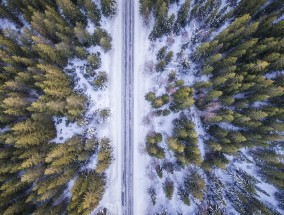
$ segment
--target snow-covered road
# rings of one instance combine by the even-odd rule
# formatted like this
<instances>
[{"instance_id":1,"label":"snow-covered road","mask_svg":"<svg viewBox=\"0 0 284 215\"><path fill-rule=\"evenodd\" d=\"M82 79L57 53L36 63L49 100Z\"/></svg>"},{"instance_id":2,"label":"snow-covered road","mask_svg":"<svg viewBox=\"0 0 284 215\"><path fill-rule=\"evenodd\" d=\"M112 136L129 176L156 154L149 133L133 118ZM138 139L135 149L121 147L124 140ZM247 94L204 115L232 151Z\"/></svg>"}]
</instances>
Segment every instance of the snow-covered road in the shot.
<instances>
[{"instance_id":1,"label":"snow-covered road","mask_svg":"<svg viewBox=\"0 0 284 215\"><path fill-rule=\"evenodd\" d=\"M134 6L133 1L123 0L123 41L122 78L122 142L123 146L122 153L123 160L122 165L122 199L123 215L133 215L133 141L133 111L134 107L133 98L133 83L134 75L133 77L134 65L134 49L133 45L134 33Z\"/></svg>"}]
</instances>

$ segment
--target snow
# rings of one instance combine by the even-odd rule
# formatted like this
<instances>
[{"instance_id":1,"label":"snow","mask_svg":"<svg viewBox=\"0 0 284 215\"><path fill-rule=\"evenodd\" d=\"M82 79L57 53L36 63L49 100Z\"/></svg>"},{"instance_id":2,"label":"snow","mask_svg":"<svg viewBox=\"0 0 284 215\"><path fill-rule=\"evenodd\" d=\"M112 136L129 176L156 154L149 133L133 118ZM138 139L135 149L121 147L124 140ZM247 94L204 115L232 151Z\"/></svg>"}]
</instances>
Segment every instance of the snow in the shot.
<instances>
[{"instance_id":1,"label":"snow","mask_svg":"<svg viewBox=\"0 0 284 215\"><path fill-rule=\"evenodd\" d=\"M204 160L205 154L205 148L204 141L203 141L206 134L205 129L204 129L200 118L200 114L195 106L192 106L190 110L192 118L193 123L194 121L195 127L195 131L197 132L198 136L198 144L201 155Z\"/></svg>"},{"instance_id":2,"label":"snow","mask_svg":"<svg viewBox=\"0 0 284 215\"><path fill-rule=\"evenodd\" d=\"M196 214L197 206L191 198L191 205L187 206L181 202L177 193L177 187L183 183L183 176L189 170L176 171L172 174L168 174L163 170L165 176L161 180L157 175L155 167L158 164L162 165L161 161L150 157L147 153L145 147L145 138L148 132L153 131L162 133L163 137L163 142L159 144L163 148L167 149L166 137L171 136L172 126L172 121L179 117L179 113L172 113L166 117L157 117L153 114L149 102L144 99L145 94L151 91L155 92L156 97L166 93L167 82L170 71L177 71L177 79L184 79L187 86L195 82L192 68L187 75L180 72L179 64L174 57L173 62L168 65L164 73L149 72L145 67L145 62L151 62L156 63L156 54L159 49L167 44L169 51L173 51L175 56L180 50L182 44L189 42L192 36L192 24L185 29L190 34L177 36L173 35L159 39L156 43L148 40L149 35L154 22L151 19L149 26L145 26L142 19L139 14L139 5L138 1L135 3L135 32L140 32L135 37L135 53L134 72L135 72L134 89L134 152L134 214L141 215L154 213L166 209L169 214L176 214L177 212L185 214ZM203 158L205 154L205 150L203 140L205 133L197 109L193 107L189 110L192 120L195 124L198 135L198 144ZM167 199L163 191L162 184L167 177L175 183L175 189L172 201ZM157 196L157 201L154 207L150 201L150 197L147 192L151 186L155 189ZM166 150L166 162L174 162L175 159L171 151ZM175 4L170 9L169 14L174 13L178 10ZM172 44L168 43L168 38L174 39ZM165 108L169 107L166 104Z\"/></svg>"},{"instance_id":3,"label":"snow","mask_svg":"<svg viewBox=\"0 0 284 215\"><path fill-rule=\"evenodd\" d=\"M172 63L170 63L162 74L158 74L155 72L149 72L145 66L145 62L156 64L156 52L162 47L166 45L169 51L173 51L175 56L181 50L181 45L189 42L189 47L187 50L186 55L190 56L192 52L198 44L190 40L200 33L199 24L193 21L183 30L189 33L179 36L171 35L161 38L155 42L148 41L148 37L154 22L153 17L147 26L144 25L138 11L139 3L135 1L135 32L139 32L135 37L135 68L134 93L135 97L134 104L134 199L134 214L153 214L159 211L166 209L169 214L175 214L178 212L185 214L197 214L196 209L199 202L194 202L191 198L191 207L185 206L179 199L177 193L177 186L182 184L182 180L188 169L174 171L174 174L167 174L163 169L164 176L161 180L157 175L155 168L157 164L162 165L163 162L147 155L145 144L146 135L150 131L160 132L163 136L163 142L159 144L163 148L167 149L167 145L165 139L171 134L172 126L172 120L178 117L179 114L171 114L166 117L156 117L153 113L150 104L144 98L145 94L151 91L155 92L156 97L166 93L165 87L167 84L167 75L171 71L177 71L177 79L183 79L186 85L190 86L196 82L209 80L208 76L197 76L196 65L191 63L190 68L185 75L179 67L178 59L174 58ZM258 198L266 203L276 207L277 203L273 195L276 190L274 186L264 182L257 176L256 170L254 164L249 164L239 163L235 161L233 156L226 156L235 168L239 168L254 176L261 182L257 185L265 190L271 196L267 196L261 192L257 191ZM199 117L203 114L194 106L190 108L188 115L195 124L195 128L198 135L198 145L202 158L204 158L206 151L204 140L207 134ZM162 184L166 177L175 182L175 189L172 201L168 201L163 192ZM213 173L225 183L231 183L227 170L215 169ZM212 40L226 28L228 27L231 21L228 21L218 29L215 29L208 39ZM150 201L150 197L147 192L150 187L155 189L157 196L155 207ZM226 214L238 214L229 201L226 199ZM221 123L220 126L230 130L239 130L239 128L228 123ZM174 157L171 151L166 151L166 161L173 162ZM173 13L176 14L178 7L174 3L169 10L169 14ZM221 8L226 6L226 1L222 1ZM255 106L266 105L263 103L254 103ZM173 41L169 44L169 38ZM227 11L232 9L230 6ZM283 74L279 71L278 74ZM169 107L166 104L165 108Z\"/></svg>"},{"instance_id":4,"label":"snow","mask_svg":"<svg viewBox=\"0 0 284 215\"><path fill-rule=\"evenodd\" d=\"M278 77L279 76L284 75L284 70L280 71L276 71L272 73L264 75L266 76L266 78L270 79L274 79Z\"/></svg>"},{"instance_id":5,"label":"snow","mask_svg":"<svg viewBox=\"0 0 284 215\"><path fill-rule=\"evenodd\" d=\"M259 199L263 202L270 206L274 206L280 212L278 213L283 213L284 211L277 208L277 205L278 203L274 196L274 194L277 190L274 186L263 181L257 172L257 168L254 162L250 163L246 161L242 161L244 162L234 162L234 166L235 166L240 169L241 169L250 175L256 178L260 183L255 184L262 189L270 195L268 196L263 193L259 191L257 191L258 196L259 194ZM242 153L252 161L253 161L252 155L251 157L248 152L248 151L249 150L244 148L240 150Z\"/></svg>"},{"instance_id":6,"label":"snow","mask_svg":"<svg viewBox=\"0 0 284 215\"><path fill-rule=\"evenodd\" d=\"M2 133L6 133L5 132L10 130L9 126L7 126L3 128L0 128L0 134Z\"/></svg>"},{"instance_id":7,"label":"snow","mask_svg":"<svg viewBox=\"0 0 284 215\"><path fill-rule=\"evenodd\" d=\"M145 74L143 73L144 67L144 62L146 58L147 54L147 48L150 48L150 43L148 39L148 32L140 29L144 29L144 25L142 24L142 20L139 14L139 2L135 1L134 5L135 9L135 17L134 32L140 32L137 34L135 34L134 41L135 56L134 57L134 112L134 156L133 189L133 195L134 197L133 204L134 202L133 209L135 215L142 215L147 214L146 210L150 200L147 191L150 181L147 175L146 169L148 169L147 164L150 160L150 158L147 154L145 150L145 138L146 132L145 128L142 123L145 116L150 110L150 105L144 100L144 96L146 92L146 89L150 87L149 81L145 78Z\"/></svg>"},{"instance_id":8,"label":"snow","mask_svg":"<svg viewBox=\"0 0 284 215\"><path fill-rule=\"evenodd\" d=\"M242 129L238 127L233 125L230 123L224 122L222 122L218 124L220 127L226 130L237 131L241 130Z\"/></svg>"},{"instance_id":9,"label":"snow","mask_svg":"<svg viewBox=\"0 0 284 215\"><path fill-rule=\"evenodd\" d=\"M121 138L120 130L121 124L121 59L120 59L122 35L121 30L122 23L121 10L121 4L118 4L119 13L115 18L111 20L104 18L102 20L102 25L111 35L113 39L112 44L113 46L111 51L105 54L100 47L91 46L88 50L89 54L99 52L101 53L102 64L98 71L103 71L107 72L109 79L107 88L102 90L96 90L91 83L92 79L85 76L85 72L86 60L74 59L70 61L68 67L65 69L72 69L75 71L71 75L75 81L75 91L82 93L87 97L88 101L87 109L82 123L68 123L67 118L54 118L56 123L57 137L53 140L57 143L62 143L76 134L84 134L88 137L96 136L99 138L110 137L112 142L114 160L110 168L106 171L107 177L107 186L102 200L97 208L93 213L95 213L103 208L107 208L111 215L118 215L122 214L121 207ZM98 116L98 111L111 106L111 114L110 119L102 123ZM95 169L97 161L97 156L93 155L90 159L90 161L86 166L86 168ZM92 34L95 29L95 25L88 20L87 31ZM72 188L72 181L69 182L68 191Z\"/></svg>"},{"instance_id":10,"label":"snow","mask_svg":"<svg viewBox=\"0 0 284 215\"><path fill-rule=\"evenodd\" d=\"M53 142L58 143L63 143L67 140L74 136L75 134L79 134L83 133L83 128L78 126L77 123L71 123L67 124L67 117L60 118L56 117L54 117L54 121L56 122L56 129L57 133L56 137L53 141Z\"/></svg>"},{"instance_id":11,"label":"snow","mask_svg":"<svg viewBox=\"0 0 284 215\"><path fill-rule=\"evenodd\" d=\"M275 20L274 20L272 24L277 24L278 23L284 19L284 14L282 14Z\"/></svg>"},{"instance_id":12,"label":"snow","mask_svg":"<svg viewBox=\"0 0 284 215\"><path fill-rule=\"evenodd\" d=\"M166 137L171 136L172 126L172 121L179 116L179 113L172 113L166 117L157 117L153 114L150 104L143 98L148 91L154 91L157 96L166 93L167 77L170 71L177 71L177 79L183 79L186 85L190 86L196 82L210 80L205 76L197 76L195 65L190 62L191 66L187 74L183 74L177 59L174 57L172 63L168 65L165 72L161 74L145 72L145 61L152 61L156 63L156 52L165 45L169 47L168 51L173 51L175 57L181 49L181 45L189 42L190 46L185 55L190 56L197 44L193 44L191 39L200 34L199 24L193 20L183 31L188 33L178 36L172 35L160 39L156 42L152 42L147 39L155 20L151 19L149 26L145 26L139 13L139 1L134 1L135 7L134 68L134 166L133 181L134 215L153 214L158 211L166 210L170 214L180 213L185 214L197 214L198 202L191 198L191 205L187 206L182 203L177 194L177 187L183 184L184 175L188 172L188 168L176 170L171 174L163 170L164 177L160 179L156 174L155 165L164 163L148 155L145 148L145 137L149 131L161 132L164 136L161 146L167 149ZM69 70L74 67L75 71L72 75L76 81L75 91L83 93L88 99L89 103L83 124L68 122L67 117L55 117L57 136L53 141L59 144L64 142L76 134L86 134L88 138L95 134L98 138L110 137L112 141L114 161L107 171L107 187L99 206L93 213L94 214L103 208L107 208L110 215L122 215L121 204L122 174L121 170L122 162L121 110L122 104L121 90L122 68L122 31L123 27L122 16L122 1L118 1L118 14L111 19L102 18L102 27L108 31L113 38L111 51L105 54L99 46L88 48L89 53L101 52L102 63L100 70L108 73L109 81L107 89L101 90L95 90L90 81L84 76L85 72L84 67L87 62L76 58L69 62ZM268 196L257 190L258 198L276 208L277 202L273 194L277 191L275 187L262 181L258 174L254 163L235 161L232 156L226 156L230 161L230 165L243 170L261 182L256 184L270 195ZM204 141L206 133L200 118L202 113L194 106L189 109L188 114L195 125L195 129L198 135L198 146L203 160L206 152ZM172 200L166 199L162 186L166 178L175 182L175 188ZM98 120L97 111L111 106L111 116L109 120L100 124ZM230 183L231 180L226 170L214 169L213 173L225 183ZM157 202L155 206L151 204L148 192L149 187L155 188L157 195ZM212 33L209 40L213 39L231 23L228 21ZM5 19L0 19L2 28L17 29L11 22ZM85 168L95 169L97 156L93 155L90 162ZM227 214L238 214L227 200L226 210ZM87 31L92 35L96 26L88 20ZM174 155L168 150L166 156L166 162L174 162ZM220 126L232 130L238 130L238 128L223 122ZM175 4L169 9L169 14L176 14L179 7ZM68 184L67 194L70 198L70 191L75 181L73 178ZM267 75L267 78L274 78L284 73L281 71ZM264 101L253 104L256 107L265 105ZM246 149L241 149L242 153L249 157ZM0 133L7 132L9 128L0 129ZM220 8L224 7L227 2L223 0ZM169 43L168 38L173 39L173 43ZM283 15L276 20L283 20ZM284 212L279 210L280 214Z\"/></svg>"},{"instance_id":13,"label":"snow","mask_svg":"<svg viewBox=\"0 0 284 215\"><path fill-rule=\"evenodd\" d=\"M98 118L97 114L98 110L104 109L109 107L109 89L101 90L96 91L89 81L84 76L86 61L78 59L72 59L66 69L75 69L75 73L73 74L76 84L74 90L83 93L87 97L89 105L85 114L84 118L84 122L79 126L77 121L77 123L69 123L67 118L54 118L56 123L57 137L53 141L57 143L61 143L70 138L76 134L86 134L88 138L94 135L100 138L107 137L109 136L109 130L106 124L101 124ZM102 60L102 65L101 69L108 69L104 60Z\"/></svg>"},{"instance_id":14,"label":"snow","mask_svg":"<svg viewBox=\"0 0 284 215\"><path fill-rule=\"evenodd\" d=\"M109 90L108 95L109 105L111 108L112 114L109 127L111 140L112 140L113 152L114 160L111 166L107 171L107 187L103 198L96 212L102 208L107 208L110 215L118 215L122 214L121 205L121 195L122 175L121 171L122 161L122 142L121 131L120 129L122 125L121 118L121 100L122 102L121 93L121 83L122 67L121 63L122 43L122 2L118 0L118 13L112 20L104 19L102 24L103 28L107 30L111 35L113 39L112 44L112 50L106 56L102 57L102 69L109 72Z\"/></svg>"},{"instance_id":15,"label":"snow","mask_svg":"<svg viewBox=\"0 0 284 215\"><path fill-rule=\"evenodd\" d=\"M88 23L86 29L88 32L89 33L92 35L94 33L95 29L95 24L88 19Z\"/></svg>"},{"instance_id":16,"label":"snow","mask_svg":"<svg viewBox=\"0 0 284 215\"><path fill-rule=\"evenodd\" d=\"M1 23L0 27L2 30L8 28L8 29L11 28L9 29L17 30L17 28L14 23L6 19L0 18L0 23Z\"/></svg>"},{"instance_id":17,"label":"snow","mask_svg":"<svg viewBox=\"0 0 284 215\"><path fill-rule=\"evenodd\" d=\"M258 182L255 185L263 190L269 194L267 195L263 193L258 190L256 190L256 197L270 207L277 209L280 214L283 214L284 211L278 208L277 207L277 201L274 196L274 194L277 190L274 186L268 183L264 182L258 174L257 172L257 168L254 162L253 163L253 158L249 153L249 149L244 148L240 150L241 154L245 156L247 158L243 159L242 159L238 156L235 157L231 156L226 156L227 158L230 162L227 169L225 170L217 169L217 168L213 170L213 173L218 177L219 177L224 184L232 184L232 177L230 177L228 173L228 169L234 171L234 169L241 170L245 172L249 175L254 177ZM226 200L226 207L227 213L231 212L234 214L238 214L232 206L230 202Z\"/></svg>"},{"instance_id":18,"label":"snow","mask_svg":"<svg viewBox=\"0 0 284 215\"><path fill-rule=\"evenodd\" d=\"M156 63L156 54L159 49L167 44L169 51L173 51L175 56L179 51L181 45L188 42L191 37L191 31L187 29L190 35L180 36L171 35L169 38L173 39L174 43L168 44L167 37L163 37L156 42L152 42L147 39L151 31L151 27L145 26L142 19L139 14L139 5L138 1L135 3L135 32L140 32L135 37L135 54L134 73L135 71L134 89L134 149L134 214L140 215L148 214L152 214L158 211L167 210L170 215L179 212L186 214L190 213L193 214L196 209L196 204L192 203L190 207L183 204L177 194L177 188L182 182L184 171L177 171L173 174L169 174L162 179L158 178L155 168L156 164L162 165L160 161L148 155L145 148L145 138L148 132L153 131L162 133L164 141L159 145L167 149L166 137L171 136L172 126L172 121L179 116L179 113L173 114L173 113L166 117L157 117L153 115L149 102L144 99L145 94L151 91L155 92L156 97L166 93L166 88L169 71L177 71L177 79L187 77L186 84L192 83L193 76L185 76L179 72L178 64L175 60L167 66L166 71L160 74L155 72L151 73L147 72L145 68L145 62L151 62ZM172 201L165 198L162 185L166 177L175 182L175 190ZM193 114L195 124L198 124L198 131L202 156L204 156L204 147L201 136L204 134L201 124L200 119L194 118L198 114ZM155 189L157 196L157 201L154 207L150 201L150 197L147 191L151 186ZM166 160L172 163L175 159L171 151L166 151ZM178 12L175 3L170 9L169 14ZM149 26L153 26L154 21L151 18ZM144 29L142 32L140 29ZM165 170L163 170L165 175Z\"/></svg>"}]
</instances>

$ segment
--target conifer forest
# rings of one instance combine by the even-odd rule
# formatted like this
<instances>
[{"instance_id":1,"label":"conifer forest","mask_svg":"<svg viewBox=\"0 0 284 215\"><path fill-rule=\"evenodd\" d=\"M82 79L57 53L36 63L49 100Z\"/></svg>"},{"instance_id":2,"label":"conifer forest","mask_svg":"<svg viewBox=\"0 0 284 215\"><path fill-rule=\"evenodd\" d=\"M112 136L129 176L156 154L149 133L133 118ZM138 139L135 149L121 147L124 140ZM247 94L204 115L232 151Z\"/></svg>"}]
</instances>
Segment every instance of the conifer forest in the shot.
<instances>
[{"instance_id":1,"label":"conifer forest","mask_svg":"<svg viewBox=\"0 0 284 215\"><path fill-rule=\"evenodd\" d=\"M0 215L214 215L284 215L284 0L0 0Z\"/></svg>"}]
</instances>

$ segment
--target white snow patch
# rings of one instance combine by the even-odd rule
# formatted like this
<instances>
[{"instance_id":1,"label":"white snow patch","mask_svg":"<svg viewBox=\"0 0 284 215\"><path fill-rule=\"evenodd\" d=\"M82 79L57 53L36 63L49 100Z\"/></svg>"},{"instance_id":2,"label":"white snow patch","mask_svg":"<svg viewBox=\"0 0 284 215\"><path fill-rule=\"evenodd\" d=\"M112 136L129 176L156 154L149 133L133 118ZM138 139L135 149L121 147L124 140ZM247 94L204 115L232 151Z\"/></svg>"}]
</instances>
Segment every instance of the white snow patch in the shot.
<instances>
[{"instance_id":1,"label":"white snow patch","mask_svg":"<svg viewBox=\"0 0 284 215\"><path fill-rule=\"evenodd\" d=\"M0 29L4 29L9 28L14 30L18 29L17 28L14 23L9 20L1 18L0 19Z\"/></svg>"},{"instance_id":2,"label":"white snow patch","mask_svg":"<svg viewBox=\"0 0 284 215\"><path fill-rule=\"evenodd\" d=\"M3 133L10 130L9 126L7 126L3 128L0 128L0 133Z\"/></svg>"},{"instance_id":3,"label":"white snow patch","mask_svg":"<svg viewBox=\"0 0 284 215\"><path fill-rule=\"evenodd\" d=\"M66 117L60 117L62 118L56 117L54 117L54 119L56 127L57 135L53 142L58 143L63 143L67 140L74 136L75 134L79 134L83 133L83 128L78 126L77 123L69 123L67 124L68 121Z\"/></svg>"},{"instance_id":4,"label":"white snow patch","mask_svg":"<svg viewBox=\"0 0 284 215\"><path fill-rule=\"evenodd\" d=\"M107 30L111 35L113 40L112 43L112 50L108 53L102 57L102 65L101 69L109 72L109 91L107 96L108 100L108 104L111 108L112 114L109 127L110 131L109 132L112 141L114 161L106 173L107 175L107 187L103 198L96 212L102 208L107 208L110 215L122 215L121 198L122 172L121 173L122 159L122 149L121 124L121 100L122 102L121 93L121 83L122 67L121 63L122 61L121 57L122 49L122 2L118 0L117 4L118 8L117 15L111 20L103 18L102 23L103 28Z\"/></svg>"}]
</instances>

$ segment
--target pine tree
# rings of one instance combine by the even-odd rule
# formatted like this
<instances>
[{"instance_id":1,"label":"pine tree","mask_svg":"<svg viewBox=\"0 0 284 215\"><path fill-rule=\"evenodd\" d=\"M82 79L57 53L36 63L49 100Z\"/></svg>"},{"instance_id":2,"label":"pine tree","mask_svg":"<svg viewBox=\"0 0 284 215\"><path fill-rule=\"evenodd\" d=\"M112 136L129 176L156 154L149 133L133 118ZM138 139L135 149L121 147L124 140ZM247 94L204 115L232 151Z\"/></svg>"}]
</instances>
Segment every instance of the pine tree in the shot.
<instances>
[{"instance_id":1,"label":"pine tree","mask_svg":"<svg viewBox=\"0 0 284 215\"><path fill-rule=\"evenodd\" d=\"M185 205L190 206L189 192L184 189L181 187L179 187L178 190L178 195L180 198L180 199Z\"/></svg>"},{"instance_id":2,"label":"pine tree","mask_svg":"<svg viewBox=\"0 0 284 215\"><path fill-rule=\"evenodd\" d=\"M69 22L74 26L76 25L76 22L80 22L84 24L86 24L86 19L80 11L78 7L76 7L76 6L72 1L68 0L56 0L57 3L60 8L62 9L63 13Z\"/></svg>"},{"instance_id":3,"label":"pine tree","mask_svg":"<svg viewBox=\"0 0 284 215\"><path fill-rule=\"evenodd\" d=\"M2 2L0 5L0 16L4 18L6 18L10 20L14 23L15 23L20 27L24 26L23 25L23 24L18 17L13 14Z\"/></svg>"},{"instance_id":4,"label":"pine tree","mask_svg":"<svg viewBox=\"0 0 284 215\"><path fill-rule=\"evenodd\" d=\"M203 192L205 188L205 182L204 180L198 172L197 170L191 169L189 175L186 176L184 180L184 186L187 191L195 198L201 201L203 198Z\"/></svg>"},{"instance_id":5,"label":"pine tree","mask_svg":"<svg viewBox=\"0 0 284 215\"><path fill-rule=\"evenodd\" d=\"M87 17L93 22L97 25L100 25L101 16L101 12L97 4L94 2L90 0L83 0L83 1L82 5L87 14Z\"/></svg>"},{"instance_id":6,"label":"pine tree","mask_svg":"<svg viewBox=\"0 0 284 215\"><path fill-rule=\"evenodd\" d=\"M117 5L116 7L116 2L113 0L101 0L102 14L106 17L111 17L115 15L116 14L116 10L118 9L116 9Z\"/></svg>"},{"instance_id":7,"label":"pine tree","mask_svg":"<svg viewBox=\"0 0 284 215\"><path fill-rule=\"evenodd\" d=\"M88 59L88 65L89 65L91 69L95 70L100 68L101 66L101 59L100 54L98 51L96 54L92 54L88 56L87 61Z\"/></svg>"},{"instance_id":8,"label":"pine tree","mask_svg":"<svg viewBox=\"0 0 284 215\"><path fill-rule=\"evenodd\" d=\"M181 153L184 152L184 146L180 143L179 143L177 139L171 138L170 137L167 141L168 144L170 149L177 152L177 153Z\"/></svg>"},{"instance_id":9,"label":"pine tree","mask_svg":"<svg viewBox=\"0 0 284 215\"><path fill-rule=\"evenodd\" d=\"M110 141L108 140L101 142L102 143L101 148L99 151L98 156L98 162L96 168L96 172L100 174L104 172L109 166L112 162L113 159L112 154L112 150L113 150L110 144Z\"/></svg>"},{"instance_id":10,"label":"pine tree","mask_svg":"<svg viewBox=\"0 0 284 215\"><path fill-rule=\"evenodd\" d=\"M172 199L174 190L174 185L173 181L172 181L168 179L166 179L166 180L163 184L163 188L166 198L171 199Z\"/></svg>"},{"instance_id":11,"label":"pine tree","mask_svg":"<svg viewBox=\"0 0 284 215\"><path fill-rule=\"evenodd\" d=\"M139 0L139 6L140 4L139 11L141 15L142 15L144 19L144 23L147 24L149 20L151 12L152 7L151 6L151 1L149 0Z\"/></svg>"},{"instance_id":12,"label":"pine tree","mask_svg":"<svg viewBox=\"0 0 284 215\"><path fill-rule=\"evenodd\" d=\"M194 92L194 91L192 88L188 87L183 87L179 89L173 94L173 101L170 105L170 109L175 112L186 109L193 105L194 101L194 100L192 96Z\"/></svg>"},{"instance_id":13,"label":"pine tree","mask_svg":"<svg viewBox=\"0 0 284 215\"><path fill-rule=\"evenodd\" d=\"M103 89L107 87L108 77L107 73L105 72L99 72L99 73L96 78L94 82L95 88L98 89Z\"/></svg>"},{"instance_id":14,"label":"pine tree","mask_svg":"<svg viewBox=\"0 0 284 215\"><path fill-rule=\"evenodd\" d=\"M155 205L156 203L156 197L157 195L155 189L151 187L152 188L149 188L148 192L150 196L152 204Z\"/></svg>"},{"instance_id":15,"label":"pine tree","mask_svg":"<svg viewBox=\"0 0 284 215\"><path fill-rule=\"evenodd\" d=\"M189 13L190 5L191 0L186 0L185 2L180 8L178 12L177 19L174 26L174 32L177 34L179 34L180 30L180 28L184 28L187 24L189 20L188 21L189 17Z\"/></svg>"},{"instance_id":16,"label":"pine tree","mask_svg":"<svg viewBox=\"0 0 284 215\"><path fill-rule=\"evenodd\" d=\"M86 30L84 24L80 23L81 22L76 22L76 27L75 25L74 30L75 36L82 45L89 46L91 41L91 36Z\"/></svg>"}]
</instances>

